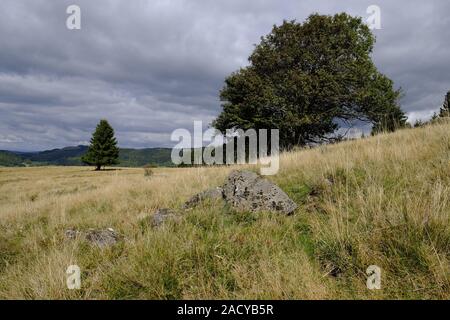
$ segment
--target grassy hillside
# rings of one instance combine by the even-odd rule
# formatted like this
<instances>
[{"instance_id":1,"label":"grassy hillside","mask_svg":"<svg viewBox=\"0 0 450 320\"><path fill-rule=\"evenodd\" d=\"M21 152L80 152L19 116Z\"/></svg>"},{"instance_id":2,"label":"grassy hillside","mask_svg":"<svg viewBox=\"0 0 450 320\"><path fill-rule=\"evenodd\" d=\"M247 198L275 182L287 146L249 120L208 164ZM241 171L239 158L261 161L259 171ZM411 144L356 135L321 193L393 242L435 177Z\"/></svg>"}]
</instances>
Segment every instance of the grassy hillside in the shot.
<instances>
[{"instance_id":1,"label":"grassy hillside","mask_svg":"<svg viewBox=\"0 0 450 320\"><path fill-rule=\"evenodd\" d=\"M306 299L354 298L371 299L392 298L401 299L424 298L450 299L450 124L441 124L301 151L283 154L279 173L269 178L287 192L300 206L295 214L289 217L266 213L238 213L219 203L207 203L185 214L181 222L169 224L160 229L147 228L139 222L142 215L153 213L159 207L178 207L192 194L222 183L233 167L160 169L150 178L145 178L142 170L136 169L96 172L84 167L0 168L0 298L37 298L86 299L151 298L162 299L185 298L243 298ZM109 250L93 248L81 242L64 241L64 230L72 227L81 229L112 227L125 236L124 241ZM79 265L82 271L82 290L69 290L65 288L66 268L73 264ZM370 264L382 267L382 289L371 291L366 288L366 269Z\"/></svg>"}]
</instances>

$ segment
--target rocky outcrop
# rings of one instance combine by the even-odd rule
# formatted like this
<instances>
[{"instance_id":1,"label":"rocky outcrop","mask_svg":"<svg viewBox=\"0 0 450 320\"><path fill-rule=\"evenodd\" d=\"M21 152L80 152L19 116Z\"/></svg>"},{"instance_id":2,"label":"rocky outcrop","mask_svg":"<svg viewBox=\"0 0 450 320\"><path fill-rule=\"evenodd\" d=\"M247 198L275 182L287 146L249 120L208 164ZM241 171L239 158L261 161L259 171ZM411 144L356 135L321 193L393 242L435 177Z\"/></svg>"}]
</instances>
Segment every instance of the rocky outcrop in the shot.
<instances>
[{"instance_id":1,"label":"rocky outcrop","mask_svg":"<svg viewBox=\"0 0 450 320\"><path fill-rule=\"evenodd\" d=\"M233 171L229 176L227 181L223 188L223 195L226 202L239 211L267 211L280 213L290 215L296 210L297 206L294 201L292 201L284 191L270 181L259 176L256 173L248 171Z\"/></svg>"},{"instance_id":2,"label":"rocky outcrop","mask_svg":"<svg viewBox=\"0 0 450 320\"><path fill-rule=\"evenodd\" d=\"M80 231L73 229L69 229L65 231L65 237L70 240L80 239L100 248L109 247L115 245L120 239L119 234L111 228L105 229L90 229L86 231Z\"/></svg>"}]
</instances>

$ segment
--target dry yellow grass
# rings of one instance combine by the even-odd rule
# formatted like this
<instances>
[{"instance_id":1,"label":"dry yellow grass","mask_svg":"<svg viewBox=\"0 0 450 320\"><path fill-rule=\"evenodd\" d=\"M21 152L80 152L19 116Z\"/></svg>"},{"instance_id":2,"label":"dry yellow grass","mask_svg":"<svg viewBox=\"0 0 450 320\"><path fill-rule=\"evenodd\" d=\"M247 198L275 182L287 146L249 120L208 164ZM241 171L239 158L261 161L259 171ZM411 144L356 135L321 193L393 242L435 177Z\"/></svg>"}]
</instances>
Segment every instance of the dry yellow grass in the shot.
<instances>
[{"instance_id":1,"label":"dry yellow grass","mask_svg":"<svg viewBox=\"0 0 450 320\"><path fill-rule=\"evenodd\" d=\"M145 177L143 169L125 169L97 172L81 167L0 168L0 298L51 299L132 299L211 298L337 299L350 298L375 299L450 298L450 125L445 123L417 129L410 129L360 140L283 154L278 175L269 178L287 192L299 205L296 214L288 217L265 213L240 214L219 203L207 203L185 214L181 223L170 224L160 229L147 228L139 223L139 217L162 207L177 208L194 193L222 184L232 167L167 169L155 169L153 177ZM93 248L79 241L72 242L64 240L64 230L73 227L80 229L112 227L125 237L124 241L110 249ZM80 265L82 273L82 290L67 290L65 269L72 264ZM382 289L371 291L366 288L366 268L373 264L382 267Z\"/></svg>"}]
</instances>

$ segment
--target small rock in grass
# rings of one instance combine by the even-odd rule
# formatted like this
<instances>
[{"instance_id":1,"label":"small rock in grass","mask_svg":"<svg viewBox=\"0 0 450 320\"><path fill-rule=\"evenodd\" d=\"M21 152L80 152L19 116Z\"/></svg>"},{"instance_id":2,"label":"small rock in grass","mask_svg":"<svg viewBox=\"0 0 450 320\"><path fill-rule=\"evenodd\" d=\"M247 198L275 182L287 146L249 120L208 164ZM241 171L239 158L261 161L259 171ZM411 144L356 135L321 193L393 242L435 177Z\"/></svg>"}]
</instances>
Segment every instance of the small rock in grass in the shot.
<instances>
[{"instance_id":1,"label":"small rock in grass","mask_svg":"<svg viewBox=\"0 0 450 320\"><path fill-rule=\"evenodd\" d=\"M119 237L118 233L113 230L112 228L108 228L108 229L99 230L91 229L86 232L85 239L89 242L100 247L107 247L111 246L115 244L119 241Z\"/></svg>"},{"instance_id":2,"label":"small rock in grass","mask_svg":"<svg viewBox=\"0 0 450 320\"><path fill-rule=\"evenodd\" d=\"M218 200L223 199L223 190L220 186L215 188L209 189L200 193L197 194L192 197L184 204L182 208L186 210L186 209L190 209L193 208L198 205L204 201L209 200Z\"/></svg>"},{"instance_id":3,"label":"small rock in grass","mask_svg":"<svg viewBox=\"0 0 450 320\"><path fill-rule=\"evenodd\" d=\"M111 228L105 229L90 229L87 231L80 231L73 229L69 229L65 231L65 237L70 240L74 240L79 238L93 245L97 246L101 248L108 247L115 245L120 239L119 234Z\"/></svg>"},{"instance_id":4,"label":"small rock in grass","mask_svg":"<svg viewBox=\"0 0 450 320\"><path fill-rule=\"evenodd\" d=\"M174 210L166 208L161 208L156 211L153 215L149 217L150 219L150 223L153 227L157 227L161 226L164 222L170 219L175 220L179 220L179 216Z\"/></svg>"}]
</instances>

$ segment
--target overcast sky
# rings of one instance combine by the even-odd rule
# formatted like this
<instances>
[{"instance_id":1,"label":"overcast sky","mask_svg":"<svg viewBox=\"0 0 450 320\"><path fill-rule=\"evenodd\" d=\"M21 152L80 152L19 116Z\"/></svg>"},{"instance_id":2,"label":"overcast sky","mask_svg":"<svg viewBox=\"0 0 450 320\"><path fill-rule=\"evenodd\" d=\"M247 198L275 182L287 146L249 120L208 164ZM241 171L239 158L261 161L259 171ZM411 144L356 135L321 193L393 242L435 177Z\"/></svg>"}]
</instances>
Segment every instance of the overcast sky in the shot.
<instances>
[{"instance_id":1,"label":"overcast sky","mask_svg":"<svg viewBox=\"0 0 450 320\"><path fill-rule=\"evenodd\" d=\"M120 146L137 148L175 145L170 140L170 133L177 128L192 129L194 120L202 120L206 127L220 112L218 93L225 77L247 63L247 58L260 37L270 32L273 24L292 19L302 22L310 13L334 14L342 11L367 18L366 8L370 5L378 5L381 10L381 30L374 30L377 40L373 58L379 70L394 80L396 87L402 87L406 95L401 103L411 120L429 117L442 103L444 95L450 88L450 0L337 1L275 0L271 1L227 0L164 0L82 1L0 0L0 149L19 150L39 150L87 143L96 124L102 118L107 118L115 129ZM81 30L67 30L66 25L66 7L76 3L81 9Z\"/></svg>"}]
</instances>

